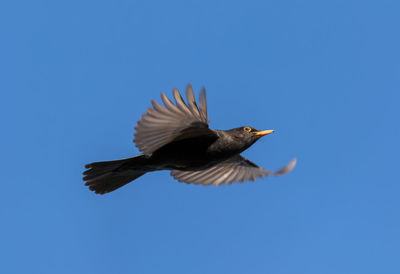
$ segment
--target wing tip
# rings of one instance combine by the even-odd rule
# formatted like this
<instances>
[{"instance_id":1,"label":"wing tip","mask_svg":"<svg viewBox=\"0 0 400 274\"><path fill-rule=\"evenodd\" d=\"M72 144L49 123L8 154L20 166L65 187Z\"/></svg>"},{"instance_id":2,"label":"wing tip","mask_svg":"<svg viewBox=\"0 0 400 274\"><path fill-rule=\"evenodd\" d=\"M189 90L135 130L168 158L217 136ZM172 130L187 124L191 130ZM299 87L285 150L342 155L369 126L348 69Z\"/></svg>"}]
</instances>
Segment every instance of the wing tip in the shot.
<instances>
[{"instance_id":1,"label":"wing tip","mask_svg":"<svg viewBox=\"0 0 400 274\"><path fill-rule=\"evenodd\" d=\"M293 158L286 166L279 170L273 173L273 175L283 175L288 173L292 171L296 165L297 163L297 159L295 158Z\"/></svg>"}]
</instances>

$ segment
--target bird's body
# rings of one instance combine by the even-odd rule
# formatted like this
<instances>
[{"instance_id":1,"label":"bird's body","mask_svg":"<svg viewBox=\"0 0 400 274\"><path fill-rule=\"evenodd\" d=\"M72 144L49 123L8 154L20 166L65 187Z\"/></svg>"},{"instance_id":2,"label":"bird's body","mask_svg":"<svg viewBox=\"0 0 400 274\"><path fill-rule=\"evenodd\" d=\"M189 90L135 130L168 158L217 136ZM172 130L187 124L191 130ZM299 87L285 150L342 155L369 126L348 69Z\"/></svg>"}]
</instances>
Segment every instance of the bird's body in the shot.
<instances>
[{"instance_id":1,"label":"bird's body","mask_svg":"<svg viewBox=\"0 0 400 274\"><path fill-rule=\"evenodd\" d=\"M157 150L153 153L149 159L149 162L162 167L161 169L178 170L184 170L188 171L193 170L202 170L214 165L231 157L240 153L247 148L247 144L235 139L232 135L221 130L213 130L207 129L208 132L205 132L201 135L173 141Z\"/></svg>"},{"instance_id":2,"label":"bird's body","mask_svg":"<svg viewBox=\"0 0 400 274\"><path fill-rule=\"evenodd\" d=\"M260 131L250 127L242 127L229 130L213 130L208 127L207 111L205 99L205 91L203 90L200 96L200 109L196 104L190 84L187 89L188 105L184 102L178 91L174 89L175 105L163 94L161 95L165 108L152 100L153 109L148 109L148 113L142 116L142 120L138 122L135 135L135 143L144 154L134 157L115 161L99 162L86 165L88 170L84 172L84 179L91 190L101 194L110 192L124 185L148 172L160 170L171 170L171 175L180 181L191 183L207 185L217 185L231 183L236 181L240 182L266 176L270 174L283 174L288 172L296 165L294 160L278 172L270 172L242 157L240 153L249 147L261 137L273 132L272 130Z\"/></svg>"},{"instance_id":3,"label":"bird's body","mask_svg":"<svg viewBox=\"0 0 400 274\"><path fill-rule=\"evenodd\" d=\"M161 169L178 170L196 170L203 169L217 161L222 159L223 155L213 155L209 148L218 141L218 137L216 135L205 132L205 134L201 135L173 141L157 150L151 155L149 159L152 164L161 167Z\"/></svg>"}]
</instances>

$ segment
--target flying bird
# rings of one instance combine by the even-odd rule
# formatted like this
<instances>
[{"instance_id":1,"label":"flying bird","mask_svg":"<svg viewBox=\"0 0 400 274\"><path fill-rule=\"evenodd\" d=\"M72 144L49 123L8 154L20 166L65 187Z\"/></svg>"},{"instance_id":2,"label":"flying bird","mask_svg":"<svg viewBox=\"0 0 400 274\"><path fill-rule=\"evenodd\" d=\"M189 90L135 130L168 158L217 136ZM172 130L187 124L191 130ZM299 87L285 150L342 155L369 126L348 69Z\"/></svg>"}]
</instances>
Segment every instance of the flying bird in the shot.
<instances>
[{"instance_id":1,"label":"flying bird","mask_svg":"<svg viewBox=\"0 0 400 274\"><path fill-rule=\"evenodd\" d=\"M179 181L192 184L211 185L217 186L237 182L252 181L260 177L285 174L292 170L297 162L295 158L279 171L272 172L260 167L239 154L245 150L262 137L274 132L274 130L265 130L261 131L249 126L240 127L229 130L216 130L210 129L207 113L206 92L204 88L201 90L198 105L195 99L190 83L186 90L187 101L186 103L177 89L173 89L174 104L163 92L161 96L164 106L154 101L151 101L153 108L148 108L135 128L134 143L143 154L130 158L112 161L97 162L86 164L83 179L90 190L100 194L109 193L127 184L148 172L163 170L169 170L172 177Z\"/></svg>"}]
</instances>

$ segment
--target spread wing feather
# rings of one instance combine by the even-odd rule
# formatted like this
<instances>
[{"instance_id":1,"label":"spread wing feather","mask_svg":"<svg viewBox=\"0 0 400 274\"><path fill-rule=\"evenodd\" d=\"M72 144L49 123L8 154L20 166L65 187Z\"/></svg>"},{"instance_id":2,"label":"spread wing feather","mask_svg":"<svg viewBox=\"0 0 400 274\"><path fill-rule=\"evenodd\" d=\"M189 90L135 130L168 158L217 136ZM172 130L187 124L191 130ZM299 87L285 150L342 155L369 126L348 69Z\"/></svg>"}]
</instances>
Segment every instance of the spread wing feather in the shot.
<instances>
[{"instance_id":1,"label":"spread wing feather","mask_svg":"<svg viewBox=\"0 0 400 274\"><path fill-rule=\"evenodd\" d=\"M197 171L186 171L172 170L170 175L180 182L205 185L211 185L218 186L224 184L230 184L236 182L253 181L257 178L261 177L265 177L269 175L281 175L290 172L296 164L296 159L293 160L283 168L275 172L272 172L258 166L252 162L241 156L237 155L208 169Z\"/></svg>"},{"instance_id":2,"label":"spread wing feather","mask_svg":"<svg viewBox=\"0 0 400 274\"><path fill-rule=\"evenodd\" d=\"M154 101L151 101L153 108L148 108L147 113L143 115L141 120L137 124L135 128L134 141L139 150L148 155L180 136L181 132L187 128L194 127L198 127L204 129L208 129L208 125L206 97L205 89L203 88L199 96L200 107L198 107L194 96L192 86L189 84L186 89L187 105L177 89L173 89L173 96L175 100L175 105L163 92L161 95L161 99L164 105L164 106Z\"/></svg>"}]
</instances>

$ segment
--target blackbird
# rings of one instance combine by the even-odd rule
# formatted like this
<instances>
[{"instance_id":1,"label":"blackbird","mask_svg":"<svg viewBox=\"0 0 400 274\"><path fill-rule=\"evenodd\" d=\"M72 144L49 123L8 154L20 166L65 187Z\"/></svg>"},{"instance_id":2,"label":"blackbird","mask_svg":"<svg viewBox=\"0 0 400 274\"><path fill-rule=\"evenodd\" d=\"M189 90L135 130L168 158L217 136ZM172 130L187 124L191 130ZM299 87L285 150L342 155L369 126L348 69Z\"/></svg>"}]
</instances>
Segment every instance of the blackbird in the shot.
<instances>
[{"instance_id":1,"label":"blackbird","mask_svg":"<svg viewBox=\"0 0 400 274\"><path fill-rule=\"evenodd\" d=\"M279 175L287 173L292 170L296 163L295 159L278 171L272 172L262 168L240 155L240 153L248 148L263 136L270 134L275 130L260 131L250 126L246 126L228 130L216 130L210 129L207 114L206 93L204 88L200 91L199 104L197 104L193 93L192 87L189 83L186 90L187 104L185 102L177 89L172 90L176 105L162 93L161 98L165 106L151 100L153 108L149 108L135 128L134 141L138 148L143 154L130 158L112 161L96 162L86 165L83 179L92 191L99 194L103 194L111 192L134 180L148 172L160 170L171 170L171 176L181 182L197 184L218 186L224 184L230 184L234 182L242 182L270 175Z\"/></svg>"}]
</instances>

